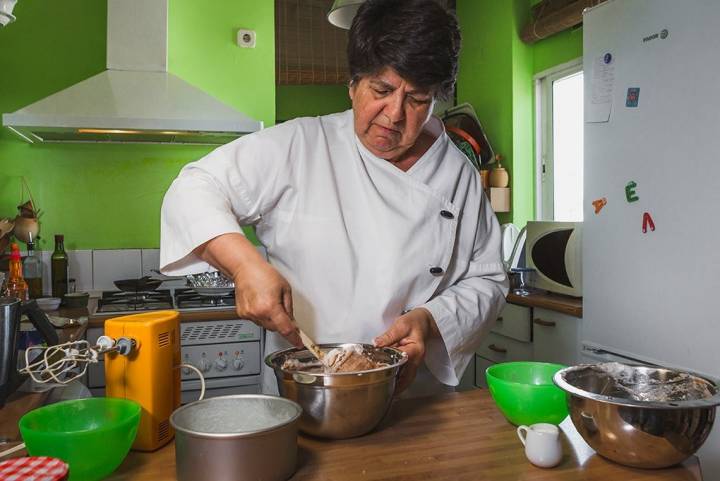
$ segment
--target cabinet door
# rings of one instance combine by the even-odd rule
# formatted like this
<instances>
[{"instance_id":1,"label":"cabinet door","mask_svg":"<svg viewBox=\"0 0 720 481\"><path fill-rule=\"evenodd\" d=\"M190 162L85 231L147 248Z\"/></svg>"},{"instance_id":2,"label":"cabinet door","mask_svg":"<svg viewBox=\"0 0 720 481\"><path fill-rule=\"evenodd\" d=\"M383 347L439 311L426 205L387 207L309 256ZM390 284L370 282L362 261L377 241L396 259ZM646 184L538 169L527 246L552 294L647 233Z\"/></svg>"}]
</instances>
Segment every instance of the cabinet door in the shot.
<instances>
[{"instance_id":1,"label":"cabinet door","mask_svg":"<svg viewBox=\"0 0 720 481\"><path fill-rule=\"evenodd\" d=\"M546 309L533 308L533 334L534 360L538 361L558 363L568 365L577 364L579 356L579 341L578 336L581 319Z\"/></svg>"},{"instance_id":2,"label":"cabinet door","mask_svg":"<svg viewBox=\"0 0 720 481\"><path fill-rule=\"evenodd\" d=\"M475 385L480 388L488 388L485 373L487 368L496 363L492 361L476 355L475 358Z\"/></svg>"},{"instance_id":3,"label":"cabinet door","mask_svg":"<svg viewBox=\"0 0 720 481\"><path fill-rule=\"evenodd\" d=\"M490 330L492 332L524 342L530 342L532 333L531 312L531 308L512 304L507 304L502 311L496 322L495 326Z\"/></svg>"},{"instance_id":4,"label":"cabinet door","mask_svg":"<svg viewBox=\"0 0 720 481\"><path fill-rule=\"evenodd\" d=\"M460 383L455 388L456 391L465 391L472 390L476 388L475 380L476 376L476 368L475 359L471 359L460 380Z\"/></svg>"},{"instance_id":5,"label":"cabinet door","mask_svg":"<svg viewBox=\"0 0 720 481\"><path fill-rule=\"evenodd\" d=\"M532 343L523 342L490 332L487 336L477 351L476 354L486 359L496 362L524 361L533 359L533 350Z\"/></svg>"}]
</instances>

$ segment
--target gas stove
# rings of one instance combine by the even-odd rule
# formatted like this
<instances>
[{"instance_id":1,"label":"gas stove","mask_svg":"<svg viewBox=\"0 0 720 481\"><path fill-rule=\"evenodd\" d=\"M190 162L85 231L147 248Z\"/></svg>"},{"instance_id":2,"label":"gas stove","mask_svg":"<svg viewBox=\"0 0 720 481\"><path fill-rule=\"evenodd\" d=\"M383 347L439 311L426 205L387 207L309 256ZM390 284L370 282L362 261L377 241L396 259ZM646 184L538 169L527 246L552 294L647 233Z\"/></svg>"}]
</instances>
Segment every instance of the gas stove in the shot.
<instances>
[{"instance_id":1,"label":"gas stove","mask_svg":"<svg viewBox=\"0 0 720 481\"><path fill-rule=\"evenodd\" d=\"M97 313L130 313L156 310L175 309L183 311L190 310L217 310L226 309L235 305L234 292L221 296L205 296L198 294L193 288L181 288L179 289L159 289L151 291L128 292L120 291L104 291L98 302Z\"/></svg>"},{"instance_id":2,"label":"gas stove","mask_svg":"<svg viewBox=\"0 0 720 481\"><path fill-rule=\"evenodd\" d=\"M250 321L241 319L213 319L210 314L201 321L184 320L180 326L180 342L183 363L192 364L202 371L206 385L205 397L240 394L255 394L260 392L260 375L264 345L262 329ZM108 314L118 316L155 310L174 309L184 312L216 311L232 309L235 305L233 292L223 296L211 297L201 295L191 288L161 289L139 292L105 291L98 301L97 314L103 317ZM181 398L183 403L197 400L200 392L200 384L195 373L187 368L183 368L181 376ZM87 384L93 394L100 396L105 394L104 362L101 355L99 363L89 365ZM87 340L94 345L104 332L103 326L91 326L87 332Z\"/></svg>"}]
</instances>

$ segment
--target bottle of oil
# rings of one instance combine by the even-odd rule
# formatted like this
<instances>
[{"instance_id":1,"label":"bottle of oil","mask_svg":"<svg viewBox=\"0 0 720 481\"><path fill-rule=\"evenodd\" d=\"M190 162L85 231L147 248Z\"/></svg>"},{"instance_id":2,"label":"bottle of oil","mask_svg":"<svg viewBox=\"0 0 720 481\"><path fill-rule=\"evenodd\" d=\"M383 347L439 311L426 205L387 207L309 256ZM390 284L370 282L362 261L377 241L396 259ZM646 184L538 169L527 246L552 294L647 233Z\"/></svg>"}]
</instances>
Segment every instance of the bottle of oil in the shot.
<instances>
[{"instance_id":1,"label":"bottle of oil","mask_svg":"<svg viewBox=\"0 0 720 481\"><path fill-rule=\"evenodd\" d=\"M55 238L55 249L51 257L51 273L52 295L53 297L62 298L68 291L68 257L64 247L64 236L56 233Z\"/></svg>"},{"instance_id":2,"label":"bottle of oil","mask_svg":"<svg viewBox=\"0 0 720 481\"><path fill-rule=\"evenodd\" d=\"M28 299L28 286L23 277L21 257L18 244L14 243L11 246L11 250L9 266L9 274L7 282L6 292L5 294L10 297L14 297L23 301Z\"/></svg>"},{"instance_id":3,"label":"bottle of oil","mask_svg":"<svg viewBox=\"0 0 720 481\"><path fill-rule=\"evenodd\" d=\"M27 244L27 255L23 261L23 276L28 286L29 296L32 300L43 296L42 274L43 270L43 265L39 258L35 254L32 236Z\"/></svg>"}]
</instances>

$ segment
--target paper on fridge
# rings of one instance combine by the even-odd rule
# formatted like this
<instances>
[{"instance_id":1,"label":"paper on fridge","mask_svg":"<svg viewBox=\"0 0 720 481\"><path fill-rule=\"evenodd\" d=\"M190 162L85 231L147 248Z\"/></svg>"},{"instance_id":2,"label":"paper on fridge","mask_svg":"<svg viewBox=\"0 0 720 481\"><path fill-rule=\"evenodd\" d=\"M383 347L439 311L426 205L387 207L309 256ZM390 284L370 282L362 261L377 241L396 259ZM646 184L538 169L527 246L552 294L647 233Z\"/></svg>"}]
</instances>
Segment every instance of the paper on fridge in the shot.
<instances>
[{"instance_id":1,"label":"paper on fridge","mask_svg":"<svg viewBox=\"0 0 720 481\"><path fill-rule=\"evenodd\" d=\"M585 107L585 122L589 123L608 122L611 114L613 93L615 78L614 58L610 52L606 52L593 60L592 65L592 72L590 72L590 90Z\"/></svg>"}]
</instances>

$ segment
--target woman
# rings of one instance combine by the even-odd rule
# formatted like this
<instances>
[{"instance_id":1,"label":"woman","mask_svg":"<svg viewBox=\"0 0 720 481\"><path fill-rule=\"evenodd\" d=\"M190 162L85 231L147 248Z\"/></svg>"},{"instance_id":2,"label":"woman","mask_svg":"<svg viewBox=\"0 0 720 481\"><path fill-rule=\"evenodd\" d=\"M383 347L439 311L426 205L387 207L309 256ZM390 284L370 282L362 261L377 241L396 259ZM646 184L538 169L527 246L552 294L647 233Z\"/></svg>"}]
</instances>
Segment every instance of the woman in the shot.
<instances>
[{"instance_id":1,"label":"woman","mask_svg":"<svg viewBox=\"0 0 720 481\"><path fill-rule=\"evenodd\" d=\"M480 186L478 173L444 133L441 121L431 115L435 98L448 96L455 81L460 40L456 19L431 0L367 0L359 9L349 33L350 96L353 110L316 118L300 118L235 140L184 168L167 193L162 207L161 266L166 274L186 274L216 267L235 280L237 314L267 328L266 351L271 352L293 345L301 346L295 323L320 343L359 342L398 347L410 356L398 389L408 388L420 367L425 379L414 384L415 393L441 391L444 385L455 386L504 302L507 281L501 261L499 227ZM267 251L268 263L242 234L241 225L252 225ZM263 391L277 392L272 373L264 372Z\"/></svg>"}]
</instances>

